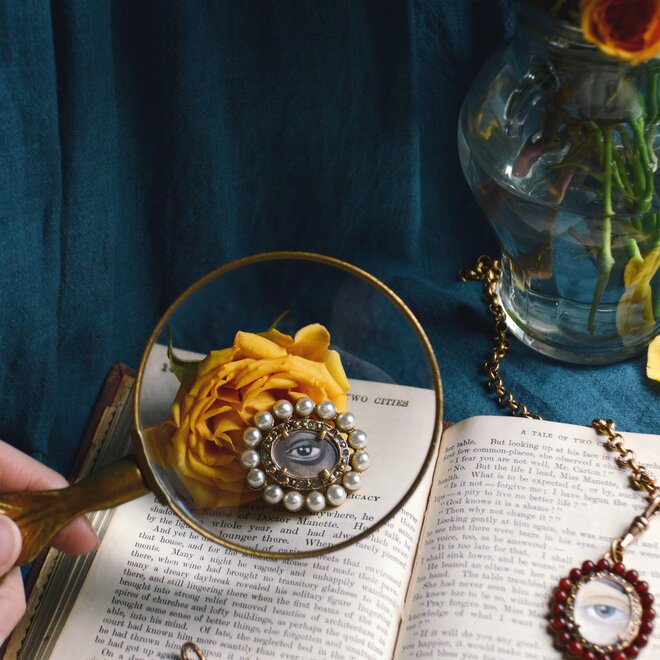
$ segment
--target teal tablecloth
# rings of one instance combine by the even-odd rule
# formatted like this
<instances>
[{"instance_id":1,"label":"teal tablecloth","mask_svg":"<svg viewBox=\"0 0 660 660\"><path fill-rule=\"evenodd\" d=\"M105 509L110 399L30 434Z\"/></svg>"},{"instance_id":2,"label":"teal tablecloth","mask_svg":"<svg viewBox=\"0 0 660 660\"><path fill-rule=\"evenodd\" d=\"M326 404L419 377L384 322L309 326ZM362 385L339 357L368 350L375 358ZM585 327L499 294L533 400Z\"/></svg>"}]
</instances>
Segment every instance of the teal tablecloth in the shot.
<instances>
[{"instance_id":1,"label":"teal tablecloth","mask_svg":"<svg viewBox=\"0 0 660 660\"><path fill-rule=\"evenodd\" d=\"M7 0L0 8L0 205L2 288L0 295L0 437L66 472L106 371L118 360L135 365L152 326L169 301L203 273L234 257L273 249L306 249L334 255L367 268L393 286L415 309L431 337L442 367L448 420L499 411L481 384L480 364L490 342L490 328L477 285L460 285L455 277L460 266L497 247L464 182L457 159L456 122L461 100L480 65L513 28L507 5L494 0L256 1L197 1ZM553 363L517 346L505 370L512 388L547 418L586 424L595 415L617 416L622 428L659 433L658 389L645 380L642 359L603 369L573 368Z\"/></svg>"}]
</instances>

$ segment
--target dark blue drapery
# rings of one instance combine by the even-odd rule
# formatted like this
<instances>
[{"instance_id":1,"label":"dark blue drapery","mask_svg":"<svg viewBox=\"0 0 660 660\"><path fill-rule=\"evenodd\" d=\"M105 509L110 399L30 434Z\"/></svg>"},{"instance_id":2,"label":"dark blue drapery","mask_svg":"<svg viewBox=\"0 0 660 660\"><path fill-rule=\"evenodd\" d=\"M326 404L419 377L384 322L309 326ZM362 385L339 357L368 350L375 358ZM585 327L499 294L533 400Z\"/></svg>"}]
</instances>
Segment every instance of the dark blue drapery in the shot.
<instances>
[{"instance_id":1,"label":"dark blue drapery","mask_svg":"<svg viewBox=\"0 0 660 660\"><path fill-rule=\"evenodd\" d=\"M480 364L492 337L478 285L460 285L456 271L484 251L496 252L494 240L462 177L457 157L456 122L461 101L480 64L513 30L507 5L494 0L196 1L9 0L0 5L0 201L2 288L0 295L0 437L66 472L107 369L118 360L136 365L149 332L168 302L202 274L226 261L250 253L278 249L309 249L352 261L384 279L409 302L429 332L442 368L448 419L457 420L471 414L500 412L481 386ZM547 418L586 424L596 415L617 416L623 429L660 432L656 389L644 379L642 359L603 369L574 368L550 362L517 345L505 371L513 389Z\"/></svg>"}]
</instances>

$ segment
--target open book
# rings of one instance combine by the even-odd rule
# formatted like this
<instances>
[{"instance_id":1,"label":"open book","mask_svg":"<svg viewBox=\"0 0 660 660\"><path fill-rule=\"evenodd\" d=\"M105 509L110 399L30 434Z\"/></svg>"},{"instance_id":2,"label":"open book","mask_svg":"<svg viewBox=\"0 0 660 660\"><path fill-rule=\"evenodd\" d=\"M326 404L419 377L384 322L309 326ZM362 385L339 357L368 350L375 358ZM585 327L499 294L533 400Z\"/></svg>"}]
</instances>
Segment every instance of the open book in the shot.
<instances>
[{"instance_id":1,"label":"open book","mask_svg":"<svg viewBox=\"0 0 660 660\"><path fill-rule=\"evenodd\" d=\"M103 540L94 557L70 558L51 550L35 584L24 621L10 639L5 658L103 659L175 658L184 642L194 641L210 660L254 658L353 658L378 660L382 658L521 658L554 660L559 657L546 630L548 600L557 580L586 559L597 560L645 507L643 497L629 488L626 473L615 464L592 429L563 424L501 417L476 417L446 428L436 462L403 510L370 537L347 548L312 559L272 560L247 557L200 537L150 495L113 510L91 516ZM124 454L129 447L131 382L127 382L100 421L84 471ZM428 404L430 392L388 384L359 382L350 405L362 421L379 416L383 400L405 401L409 413ZM652 591L660 589L660 524L654 526L626 553L627 564L649 582ZM660 475L660 437L628 433L625 442L654 473ZM312 546L322 534L338 533L343 525L362 525L359 519L324 518L329 525L301 526ZM383 496L384 482L379 479L360 492L373 498ZM645 655L660 658L660 636L654 636ZM251 529L251 533L269 535L268 527Z\"/></svg>"}]
</instances>

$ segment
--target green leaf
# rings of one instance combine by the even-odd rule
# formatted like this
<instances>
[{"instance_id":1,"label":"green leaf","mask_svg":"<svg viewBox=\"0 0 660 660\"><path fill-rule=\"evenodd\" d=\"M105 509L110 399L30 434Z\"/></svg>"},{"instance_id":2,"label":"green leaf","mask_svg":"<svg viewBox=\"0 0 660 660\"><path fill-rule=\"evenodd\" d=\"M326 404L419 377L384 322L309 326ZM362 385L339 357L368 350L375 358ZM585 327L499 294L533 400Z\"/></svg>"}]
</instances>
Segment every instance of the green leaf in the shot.
<instances>
[{"instance_id":1,"label":"green leaf","mask_svg":"<svg viewBox=\"0 0 660 660\"><path fill-rule=\"evenodd\" d=\"M198 366L202 360L184 360L178 357L174 354L172 342L172 335L171 330L168 325L167 332L168 343L167 352L171 368L180 383L182 383L188 378L197 374Z\"/></svg>"}]
</instances>

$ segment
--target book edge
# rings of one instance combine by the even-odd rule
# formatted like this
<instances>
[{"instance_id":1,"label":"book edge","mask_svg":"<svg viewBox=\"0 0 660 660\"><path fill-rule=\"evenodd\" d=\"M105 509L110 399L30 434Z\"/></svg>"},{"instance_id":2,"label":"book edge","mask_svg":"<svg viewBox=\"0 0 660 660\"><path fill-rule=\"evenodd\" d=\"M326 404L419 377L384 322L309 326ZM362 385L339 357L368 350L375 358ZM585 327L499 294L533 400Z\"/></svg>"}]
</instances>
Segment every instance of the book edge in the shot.
<instances>
[{"instance_id":1,"label":"book edge","mask_svg":"<svg viewBox=\"0 0 660 660\"><path fill-rule=\"evenodd\" d=\"M135 370L122 363L116 363L110 370L102 386L84 433L69 476L70 484L85 476L94 468L96 459L91 451L96 449L96 454L107 437L107 429L113 418L116 406L120 401L126 390L134 385L136 374ZM9 656L9 652L19 653L40 604L46 588L57 566L60 553L56 549L48 548L34 561L25 583L26 611L22 619L0 649L0 660Z\"/></svg>"}]
</instances>

